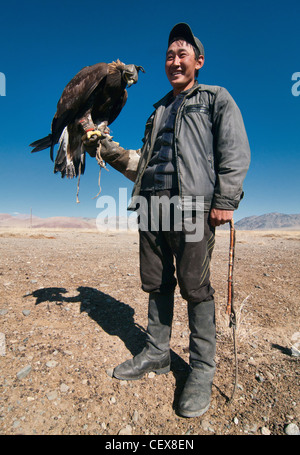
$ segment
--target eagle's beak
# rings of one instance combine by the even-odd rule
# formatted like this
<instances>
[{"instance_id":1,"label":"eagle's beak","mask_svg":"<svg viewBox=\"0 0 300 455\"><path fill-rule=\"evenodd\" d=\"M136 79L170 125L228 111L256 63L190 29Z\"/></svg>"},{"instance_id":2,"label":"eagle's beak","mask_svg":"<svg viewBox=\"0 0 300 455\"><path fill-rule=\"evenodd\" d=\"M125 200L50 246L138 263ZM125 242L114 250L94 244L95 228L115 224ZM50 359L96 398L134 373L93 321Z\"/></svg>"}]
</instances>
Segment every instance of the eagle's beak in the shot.
<instances>
[{"instance_id":1,"label":"eagle's beak","mask_svg":"<svg viewBox=\"0 0 300 455\"><path fill-rule=\"evenodd\" d=\"M126 82L128 87L138 82L138 75L139 71L145 72L146 71L142 68L144 67L134 65L130 64L132 65L127 65L125 66L125 70L123 73L123 78L124 78Z\"/></svg>"},{"instance_id":2,"label":"eagle's beak","mask_svg":"<svg viewBox=\"0 0 300 455\"><path fill-rule=\"evenodd\" d=\"M127 87L129 87L134 84L137 83L137 80L135 80L129 77L131 76L127 75L126 74L125 79L126 77Z\"/></svg>"}]
</instances>

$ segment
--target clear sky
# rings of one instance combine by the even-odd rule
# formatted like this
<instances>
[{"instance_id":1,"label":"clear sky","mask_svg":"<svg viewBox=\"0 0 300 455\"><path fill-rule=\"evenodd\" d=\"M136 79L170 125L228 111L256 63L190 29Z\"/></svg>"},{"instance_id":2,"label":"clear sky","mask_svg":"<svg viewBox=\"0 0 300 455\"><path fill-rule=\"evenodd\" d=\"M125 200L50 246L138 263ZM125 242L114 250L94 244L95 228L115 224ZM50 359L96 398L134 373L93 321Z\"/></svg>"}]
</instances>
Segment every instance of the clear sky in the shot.
<instances>
[{"instance_id":1,"label":"clear sky","mask_svg":"<svg viewBox=\"0 0 300 455\"><path fill-rule=\"evenodd\" d=\"M30 153L30 143L49 134L51 122L59 98L65 85L82 67L100 62L109 62L118 58L124 62L143 66L147 72L140 75L138 84L128 88L128 102L119 117L111 126L113 137L125 148L141 148L145 122L153 110L153 104L171 89L164 71L164 62L169 32L177 22L187 22L204 45L206 53L205 66L200 70L199 83L226 86L241 109L249 139L252 156L251 165L244 184L245 197L235 215L235 219L272 212L299 213L299 152L300 96L292 95L293 73L300 72L299 31L300 3L295 1L257 0L199 1L129 0L125 1L31 0L24 2L11 0L0 7L0 93L3 95L3 74L6 82L5 95L0 97L0 213L32 213L37 216L72 216L95 217L99 214L94 197L98 192L98 164L87 155L86 170L80 181L80 204L76 204L76 192L77 180L67 180L54 173L48 149L35 154ZM109 166L109 172L103 170L101 176L102 195L118 196L119 187L127 189L129 199L133 184ZM300 87L294 86L294 93L300 93Z\"/></svg>"}]
</instances>

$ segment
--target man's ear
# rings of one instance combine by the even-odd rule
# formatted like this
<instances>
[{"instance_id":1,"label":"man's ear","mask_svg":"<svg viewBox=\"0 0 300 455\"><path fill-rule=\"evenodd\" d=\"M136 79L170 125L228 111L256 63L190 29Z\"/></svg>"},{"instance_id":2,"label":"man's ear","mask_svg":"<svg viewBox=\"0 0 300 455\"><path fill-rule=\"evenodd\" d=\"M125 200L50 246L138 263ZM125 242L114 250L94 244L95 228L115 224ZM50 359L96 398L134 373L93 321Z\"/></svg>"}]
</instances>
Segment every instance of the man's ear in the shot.
<instances>
[{"instance_id":1,"label":"man's ear","mask_svg":"<svg viewBox=\"0 0 300 455\"><path fill-rule=\"evenodd\" d=\"M204 64L204 56L202 55L201 54L197 60L196 66L196 70L198 70L202 68Z\"/></svg>"}]
</instances>

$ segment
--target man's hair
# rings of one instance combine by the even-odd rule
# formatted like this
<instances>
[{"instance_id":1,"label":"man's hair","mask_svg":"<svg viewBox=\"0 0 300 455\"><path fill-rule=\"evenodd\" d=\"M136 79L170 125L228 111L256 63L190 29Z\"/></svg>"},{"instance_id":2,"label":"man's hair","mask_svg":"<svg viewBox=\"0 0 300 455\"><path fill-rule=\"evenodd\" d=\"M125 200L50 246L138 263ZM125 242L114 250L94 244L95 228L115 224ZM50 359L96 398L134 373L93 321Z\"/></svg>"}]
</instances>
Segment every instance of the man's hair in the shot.
<instances>
[{"instance_id":1,"label":"man's hair","mask_svg":"<svg viewBox=\"0 0 300 455\"><path fill-rule=\"evenodd\" d=\"M199 60L198 59L200 55L200 52L198 48L197 48L187 41L186 40L185 38L181 37L174 37L170 43L170 46L173 42L178 41L182 41L186 43L192 47L194 51L195 56L195 60ZM195 73L195 78L197 78L199 73L199 70L196 70Z\"/></svg>"}]
</instances>

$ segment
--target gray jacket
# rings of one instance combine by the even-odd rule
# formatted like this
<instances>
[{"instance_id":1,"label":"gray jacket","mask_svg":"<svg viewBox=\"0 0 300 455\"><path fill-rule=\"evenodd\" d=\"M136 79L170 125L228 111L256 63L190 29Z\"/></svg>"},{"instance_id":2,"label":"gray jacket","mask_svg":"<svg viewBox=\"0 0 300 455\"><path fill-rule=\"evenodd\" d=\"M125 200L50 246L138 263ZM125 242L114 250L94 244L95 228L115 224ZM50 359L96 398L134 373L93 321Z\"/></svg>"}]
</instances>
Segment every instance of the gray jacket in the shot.
<instances>
[{"instance_id":1,"label":"gray jacket","mask_svg":"<svg viewBox=\"0 0 300 455\"><path fill-rule=\"evenodd\" d=\"M242 186L250 163L250 150L248 140L240 110L231 96L226 89L218 86L201 85L196 82L194 86L186 95L177 113L174 131L174 147L177 167L179 190L179 196L183 202L186 196L204 196L204 210L209 212L211 208L232 210L237 209L243 194ZM145 135L143 141L144 145L138 153L132 150L127 151L126 165L121 171L135 182L132 196L139 196L143 174L150 159L161 119L167 102L173 92L169 92L164 98L154 105L155 110L146 123ZM130 204L129 209L134 209L135 203ZM125 154L123 161L125 165Z\"/></svg>"}]
</instances>

